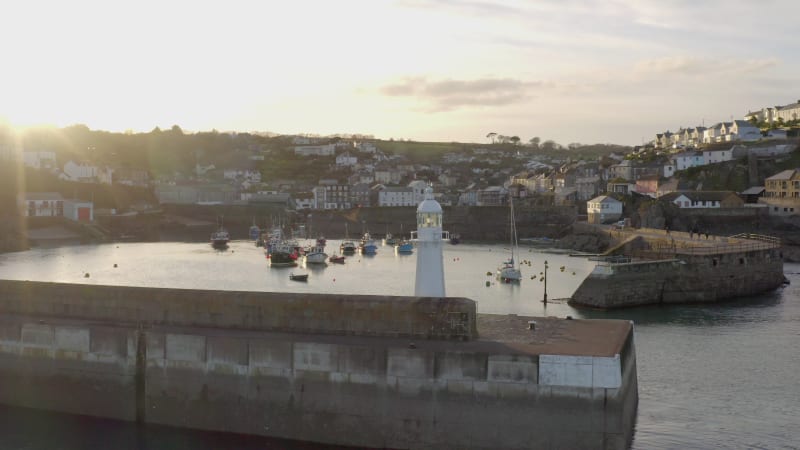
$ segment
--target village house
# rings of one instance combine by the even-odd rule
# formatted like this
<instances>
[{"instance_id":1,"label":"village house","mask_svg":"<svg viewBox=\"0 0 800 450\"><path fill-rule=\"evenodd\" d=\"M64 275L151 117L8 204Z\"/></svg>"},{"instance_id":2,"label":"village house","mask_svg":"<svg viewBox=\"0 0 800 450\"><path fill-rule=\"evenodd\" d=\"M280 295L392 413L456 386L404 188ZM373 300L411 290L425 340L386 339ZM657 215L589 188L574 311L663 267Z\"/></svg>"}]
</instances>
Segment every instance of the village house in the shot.
<instances>
[{"instance_id":1,"label":"village house","mask_svg":"<svg viewBox=\"0 0 800 450\"><path fill-rule=\"evenodd\" d=\"M575 183L577 201L587 201L590 199L595 197L599 191L601 185L601 181L600 177L595 175L596 176L580 177L576 178Z\"/></svg>"},{"instance_id":2,"label":"village house","mask_svg":"<svg viewBox=\"0 0 800 450\"><path fill-rule=\"evenodd\" d=\"M378 193L378 207L401 207L414 206L418 204L414 199L415 195L413 188L409 187L388 187L384 186Z\"/></svg>"},{"instance_id":3,"label":"village house","mask_svg":"<svg viewBox=\"0 0 800 450\"><path fill-rule=\"evenodd\" d=\"M294 148L294 154L301 156L334 156L336 147L335 144L327 144L325 145L316 145L298 146Z\"/></svg>"},{"instance_id":4,"label":"village house","mask_svg":"<svg viewBox=\"0 0 800 450\"><path fill-rule=\"evenodd\" d=\"M252 169L238 168L231 168L229 169L223 169L223 178L230 180L246 180L252 183L261 183L261 175L260 171Z\"/></svg>"},{"instance_id":5,"label":"village house","mask_svg":"<svg viewBox=\"0 0 800 450\"><path fill-rule=\"evenodd\" d=\"M758 199L758 203L768 205L769 215L782 216L797 215L800 211L800 169L788 169L780 172L765 179L765 189L762 197Z\"/></svg>"},{"instance_id":6,"label":"village house","mask_svg":"<svg viewBox=\"0 0 800 450\"><path fill-rule=\"evenodd\" d=\"M55 153L51 151L23 151L22 155L23 157L23 163L26 167L30 167L36 169L53 169L57 167Z\"/></svg>"},{"instance_id":7,"label":"village house","mask_svg":"<svg viewBox=\"0 0 800 450\"><path fill-rule=\"evenodd\" d=\"M300 210L317 209L314 201L314 192L299 192L294 194L293 193L294 205L296 210Z\"/></svg>"},{"instance_id":8,"label":"village house","mask_svg":"<svg viewBox=\"0 0 800 450\"><path fill-rule=\"evenodd\" d=\"M93 202L75 199L64 199L60 193L54 192L29 192L20 195L17 202L22 214L27 217L63 217L78 222L92 222L94 219L94 207Z\"/></svg>"},{"instance_id":9,"label":"village house","mask_svg":"<svg viewBox=\"0 0 800 450\"><path fill-rule=\"evenodd\" d=\"M612 223L618 220L622 217L623 209L623 203L610 196L602 195L592 199L587 202L587 212L588 222L594 224Z\"/></svg>"},{"instance_id":10,"label":"village house","mask_svg":"<svg viewBox=\"0 0 800 450\"><path fill-rule=\"evenodd\" d=\"M22 215L29 217L50 217L63 216L64 202L63 196L59 193L55 192L28 192L20 196L18 202Z\"/></svg>"},{"instance_id":11,"label":"village house","mask_svg":"<svg viewBox=\"0 0 800 450\"><path fill-rule=\"evenodd\" d=\"M358 159L356 156L352 156L349 152L344 152L344 153L337 155L335 160L335 164L340 167L345 166L354 166L358 163Z\"/></svg>"},{"instance_id":12,"label":"village house","mask_svg":"<svg viewBox=\"0 0 800 450\"><path fill-rule=\"evenodd\" d=\"M647 195L654 198L656 197L660 178L658 174L652 174L650 175L645 175L636 180L635 185L635 190L638 194Z\"/></svg>"},{"instance_id":13,"label":"village house","mask_svg":"<svg viewBox=\"0 0 800 450\"><path fill-rule=\"evenodd\" d=\"M740 208L744 205L744 201L734 192L728 191L679 191L669 193L659 197L659 200L673 203L680 208L685 209L712 208L716 209L723 208Z\"/></svg>"},{"instance_id":14,"label":"village house","mask_svg":"<svg viewBox=\"0 0 800 450\"><path fill-rule=\"evenodd\" d=\"M676 171L685 170L692 167L701 166L706 164L703 152L699 151L691 151L676 154L671 156L670 160L674 166Z\"/></svg>"},{"instance_id":15,"label":"village house","mask_svg":"<svg viewBox=\"0 0 800 450\"><path fill-rule=\"evenodd\" d=\"M476 206L500 206L504 204L507 193L506 189L500 186L491 186L484 189L478 190L477 193Z\"/></svg>"}]
</instances>

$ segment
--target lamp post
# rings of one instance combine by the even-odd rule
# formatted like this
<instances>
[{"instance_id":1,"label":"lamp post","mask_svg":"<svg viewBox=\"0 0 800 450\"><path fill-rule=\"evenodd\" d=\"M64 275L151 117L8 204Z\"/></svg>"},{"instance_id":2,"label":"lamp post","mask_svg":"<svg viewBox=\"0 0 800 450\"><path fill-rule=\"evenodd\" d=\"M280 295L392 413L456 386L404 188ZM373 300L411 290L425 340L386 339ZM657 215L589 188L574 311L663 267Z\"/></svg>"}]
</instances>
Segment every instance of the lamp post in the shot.
<instances>
[{"instance_id":1,"label":"lamp post","mask_svg":"<svg viewBox=\"0 0 800 450\"><path fill-rule=\"evenodd\" d=\"M543 275L544 287L543 302L546 306L547 302L547 277L548 263L545 259L544 264L544 277Z\"/></svg>"}]
</instances>

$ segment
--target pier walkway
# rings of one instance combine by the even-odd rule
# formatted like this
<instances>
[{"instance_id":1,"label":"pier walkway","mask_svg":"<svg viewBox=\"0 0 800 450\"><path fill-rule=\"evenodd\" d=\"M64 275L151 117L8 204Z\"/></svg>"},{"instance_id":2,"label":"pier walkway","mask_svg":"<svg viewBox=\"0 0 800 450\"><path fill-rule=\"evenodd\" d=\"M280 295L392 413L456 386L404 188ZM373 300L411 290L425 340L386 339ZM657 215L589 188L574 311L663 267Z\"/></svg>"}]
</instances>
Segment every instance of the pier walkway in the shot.
<instances>
[{"instance_id":1,"label":"pier walkway","mask_svg":"<svg viewBox=\"0 0 800 450\"><path fill-rule=\"evenodd\" d=\"M656 253L662 256L669 255L707 255L744 252L779 248L782 244L780 238L750 233L739 234L731 236L722 236L703 233L697 233L646 228L627 228L620 230L608 230L609 234L622 243L606 253L611 255L619 247L640 237L648 241L650 245L649 253Z\"/></svg>"}]
</instances>

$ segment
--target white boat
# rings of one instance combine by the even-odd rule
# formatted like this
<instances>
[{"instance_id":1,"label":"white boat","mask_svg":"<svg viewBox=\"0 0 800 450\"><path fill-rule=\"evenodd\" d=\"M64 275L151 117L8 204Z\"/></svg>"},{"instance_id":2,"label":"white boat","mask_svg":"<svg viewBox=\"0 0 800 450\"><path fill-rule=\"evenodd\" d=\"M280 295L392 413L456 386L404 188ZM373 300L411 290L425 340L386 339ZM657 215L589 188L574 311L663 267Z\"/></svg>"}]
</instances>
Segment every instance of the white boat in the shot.
<instances>
[{"instance_id":1,"label":"white boat","mask_svg":"<svg viewBox=\"0 0 800 450\"><path fill-rule=\"evenodd\" d=\"M315 246L311 247L306 251L305 256L304 255L306 264L325 264L328 256L324 251L325 243L325 239L320 237L317 241Z\"/></svg>"},{"instance_id":2,"label":"white boat","mask_svg":"<svg viewBox=\"0 0 800 450\"><path fill-rule=\"evenodd\" d=\"M522 277L518 262L515 259L518 253L518 245L515 221L513 203L513 198L509 198L510 208L510 234L511 254L508 260L504 261L497 270L497 276L498 280L508 283L520 281Z\"/></svg>"}]
</instances>

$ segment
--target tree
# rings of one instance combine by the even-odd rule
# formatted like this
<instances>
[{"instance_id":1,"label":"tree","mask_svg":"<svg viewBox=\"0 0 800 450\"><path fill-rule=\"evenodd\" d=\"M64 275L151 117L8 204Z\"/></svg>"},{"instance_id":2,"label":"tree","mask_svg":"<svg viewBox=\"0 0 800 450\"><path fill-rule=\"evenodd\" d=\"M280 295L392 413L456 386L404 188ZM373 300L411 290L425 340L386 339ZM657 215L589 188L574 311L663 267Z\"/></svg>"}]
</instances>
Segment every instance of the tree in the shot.
<instances>
[{"instance_id":1,"label":"tree","mask_svg":"<svg viewBox=\"0 0 800 450\"><path fill-rule=\"evenodd\" d=\"M510 142L515 145L519 145L520 139L518 136L513 136L509 138Z\"/></svg>"},{"instance_id":2,"label":"tree","mask_svg":"<svg viewBox=\"0 0 800 450\"><path fill-rule=\"evenodd\" d=\"M495 138L497 137L497 133L495 132L491 132L486 135L487 139L491 139L492 144L496 143L495 142Z\"/></svg>"},{"instance_id":3,"label":"tree","mask_svg":"<svg viewBox=\"0 0 800 450\"><path fill-rule=\"evenodd\" d=\"M541 149L546 151L550 151L558 149L560 146L552 140L548 140L541 144Z\"/></svg>"},{"instance_id":4,"label":"tree","mask_svg":"<svg viewBox=\"0 0 800 450\"><path fill-rule=\"evenodd\" d=\"M542 140L538 137L534 137L529 140L529 142L532 147L538 149L541 141Z\"/></svg>"}]
</instances>

